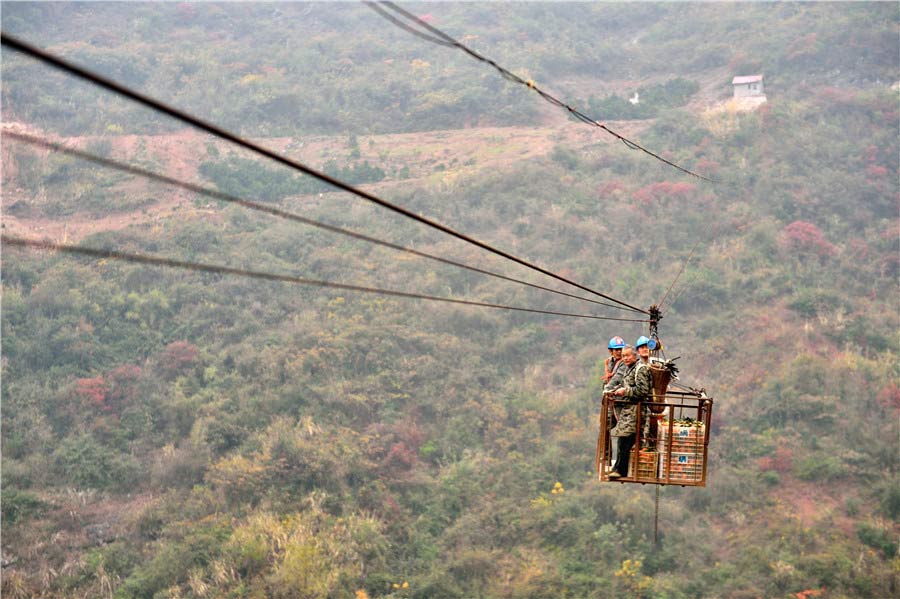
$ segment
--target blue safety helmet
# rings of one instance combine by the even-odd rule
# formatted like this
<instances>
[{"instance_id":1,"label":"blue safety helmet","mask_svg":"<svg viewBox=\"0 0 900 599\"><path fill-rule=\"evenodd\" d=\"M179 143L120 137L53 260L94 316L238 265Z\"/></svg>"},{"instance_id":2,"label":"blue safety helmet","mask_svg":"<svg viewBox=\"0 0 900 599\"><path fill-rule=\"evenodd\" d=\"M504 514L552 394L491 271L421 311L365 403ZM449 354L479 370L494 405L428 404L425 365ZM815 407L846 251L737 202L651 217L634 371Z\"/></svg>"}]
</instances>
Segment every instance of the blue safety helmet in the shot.
<instances>
[{"instance_id":1,"label":"blue safety helmet","mask_svg":"<svg viewBox=\"0 0 900 599\"><path fill-rule=\"evenodd\" d=\"M649 347L651 343L651 340L647 337L643 335L639 337L635 343L635 348L645 345Z\"/></svg>"},{"instance_id":2,"label":"blue safety helmet","mask_svg":"<svg viewBox=\"0 0 900 599\"><path fill-rule=\"evenodd\" d=\"M623 349L626 345L625 341L622 337L616 336L609 340L608 349Z\"/></svg>"}]
</instances>

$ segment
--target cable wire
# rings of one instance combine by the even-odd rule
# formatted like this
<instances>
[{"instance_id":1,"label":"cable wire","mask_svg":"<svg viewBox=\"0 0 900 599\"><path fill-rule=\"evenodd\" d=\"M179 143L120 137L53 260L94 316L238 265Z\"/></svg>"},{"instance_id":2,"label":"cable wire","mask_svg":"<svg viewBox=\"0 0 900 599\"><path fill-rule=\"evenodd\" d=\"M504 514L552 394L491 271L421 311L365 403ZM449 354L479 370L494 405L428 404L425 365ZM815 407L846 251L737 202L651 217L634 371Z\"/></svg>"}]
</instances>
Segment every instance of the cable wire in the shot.
<instances>
[{"instance_id":1,"label":"cable wire","mask_svg":"<svg viewBox=\"0 0 900 599\"><path fill-rule=\"evenodd\" d=\"M665 293L661 301L657 303L658 308L661 310L666 299L683 272L690 261L702 238L698 238L678 273Z\"/></svg>"},{"instance_id":2,"label":"cable wire","mask_svg":"<svg viewBox=\"0 0 900 599\"><path fill-rule=\"evenodd\" d=\"M440 30L436 28L404 9L389 1L382 1L380 4L403 16L439 38L435 39L402 25L399 26L429 41L444 46L452 46L461 50L472 57L491 66L499 72L504 79L527 86L545 100L554 105L564 109L581 122L600 128L624 143L629 149L638 150L686 174L708 182L715 182L709 178L682 167L672 161L668 160L624 136L539 88L532 80L525 80L488 58L482 55ZM366 1L365 4L383 16L385 12L373 2ZM395 19L389 18L392 23L397 24Z\"/></svg>"},{"instance_id":3,"label":"cable wire","mask_svg":"<svg viewBox=\"0 0 900 599\"><path fill-rule=\"evenodd\" d=\"M628 322L646 322L646 320L617 318L586 314L569 313L450 298L339 283L223 266L164 258L134 253L85 247L76 245L55 243L48 241L26 239L2 234L0 241L3 245L42 250L50 250L102 259L110 259L133 263L173 268L217 274L240 276L254 279L289 283L358 292L471 306L567 317Z\"/></svg>"},{"instance_id":4,"label":"cable wire","mask_svg":"<svg viewBox=\"0 0 900 599\"><path fill-rule=\"evenodd\" d=\"M386 11L373 2L366 2L369 6L383 17L391 22L398 27L429 42L448 47L454 47L453 44L428 35L409 26Z\"/></svg>"},{"instance_id":5,"label":"cable wire","mask_svg":"<svg viewBox=\"0 0 900 599\"><path fill-rule=\"evenodd\" d=\"M0 33L0 41L3 45L30 56L56 68L91 82L99 86L221 138L288 167L313 177L404 216L531 269L638 312L647 314L646 310L641 309L597 291L457 231L436 221L429 219L330 176L198 118L131 89L121 84L51 54L5 33Z\"/></svg>"},{"instance_id":6,"label":"cable wire","mask_svg":"<svg viewBox=\"0 0 900 599\"><path fill-rule=\"evenodd\" d=\"M14 132L5 132L1 135L30 145L52 150L112 169L169 185L222 201L237 204L247 208L342 235L478 273L545 291L617 309L630 310L623 307L553 289L420 251L304 217L297 214L170 177L149 171L108 158L102 157L38 137Z\"/></svg>"},{"instance_id":7,"label":"cable wire","mask_svg":"<svg viewBox=\"0 0 900 599\"><path fill-rule=\"evenodd\" d=\"M674 306L681 297L686 290L689 289L689 284L685 283L678 287L677 294L674 294L673 298L669 304L669 306Z\"/></svg>"}]
</instances>

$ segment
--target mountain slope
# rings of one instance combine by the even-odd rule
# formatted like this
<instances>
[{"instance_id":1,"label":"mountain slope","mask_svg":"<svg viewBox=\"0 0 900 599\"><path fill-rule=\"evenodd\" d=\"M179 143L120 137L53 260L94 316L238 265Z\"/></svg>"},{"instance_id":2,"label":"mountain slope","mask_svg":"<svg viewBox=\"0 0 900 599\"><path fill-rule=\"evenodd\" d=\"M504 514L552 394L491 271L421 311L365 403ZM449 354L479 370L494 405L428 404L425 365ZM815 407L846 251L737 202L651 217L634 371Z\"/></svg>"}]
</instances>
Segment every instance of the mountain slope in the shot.
<instances>
[{"instance_id":1,"label":"mountain slope","mask_svg":"<svg viewBox=\"0 0 900 599\"><path fill-rule=\"evenodd\" d=\"M682 107L660 107L654 119L614 122L614 128L717 180L711 185L686 177L545 106L529 92L493 80L494 73L384 25L364 7L338 5L14 4L3 8L3 27L183 104L315 166L345 169L384 197L639 306L659 301L697 244L666 304L660 332L688 384L703 385L716 399L707 488L661 490L658 546L653 543L654 488L598 484L592 472L598 398L597 368L613 333L632 340L645 331L636 323L603 323L407 301L3 248L3 596L232 597L886 597L896 593L900 505L897 452L900 375L898 371L898 170L897 51L897 15L885 5L422 5L419 11L515 68L527 56L535 77L586 103L683 78L701 87ZM3 138L3 231L189 260L497 303L584 312L584 305L387 251L32 150ZM4 119L97 152L289 209L307 216L520 277L530 274L338 193L323 193L209 139L78 88L58 95L63 83L4 51ZM770 101L754 113L707 112L708 102L728 97L730 75L764 70Z\"/></svg>"}]
</instances>

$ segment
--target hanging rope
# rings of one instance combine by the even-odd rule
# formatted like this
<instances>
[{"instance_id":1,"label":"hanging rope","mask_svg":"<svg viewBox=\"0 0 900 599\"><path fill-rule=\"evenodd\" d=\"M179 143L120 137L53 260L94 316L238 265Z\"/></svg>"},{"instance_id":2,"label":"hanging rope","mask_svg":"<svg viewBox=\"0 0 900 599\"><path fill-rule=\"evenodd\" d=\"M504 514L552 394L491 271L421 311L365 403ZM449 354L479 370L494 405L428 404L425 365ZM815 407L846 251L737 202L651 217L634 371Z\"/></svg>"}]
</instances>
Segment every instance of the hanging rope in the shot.
<instances>
[{"instance_id":1,"label":"hanging rope","mask_svg":"<svg viewBox=\"0 0 900 599\"><path fill-rule=\"evenodd\" d=\"M654 546L658 548L659 544L658 535L659 506L660 493L660 489L661 485L655 485L656 489L655 496L655 502L654 525Z\"/></svg>"}]
</instances>

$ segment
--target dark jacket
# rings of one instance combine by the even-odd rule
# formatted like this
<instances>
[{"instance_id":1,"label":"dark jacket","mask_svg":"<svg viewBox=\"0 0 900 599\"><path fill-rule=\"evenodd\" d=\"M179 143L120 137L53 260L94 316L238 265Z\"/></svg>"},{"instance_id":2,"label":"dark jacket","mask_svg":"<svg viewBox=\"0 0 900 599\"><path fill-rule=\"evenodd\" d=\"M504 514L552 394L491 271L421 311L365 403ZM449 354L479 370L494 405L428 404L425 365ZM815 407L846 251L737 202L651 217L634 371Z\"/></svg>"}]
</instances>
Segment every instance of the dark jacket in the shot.
<instances>
[{"instance_id":1,"label":"dark jacket","mask_svg":"<svg viewBox=\"0 0 900 599\"><path fill-rule=\"evenodd\" d=\"M611 436L626 436L634 434L636 430L637 402L648 402L652 400L652 382L649 364L639 360L630 371L626 374L624 382L625 394L621 398L629 403L619 403L616 407L617 424L611 432ZM646 425L648 416L645 412L642 416L642 423ZM646 426L641 427L646 430Z\"/></svg>"}]
</instances>

